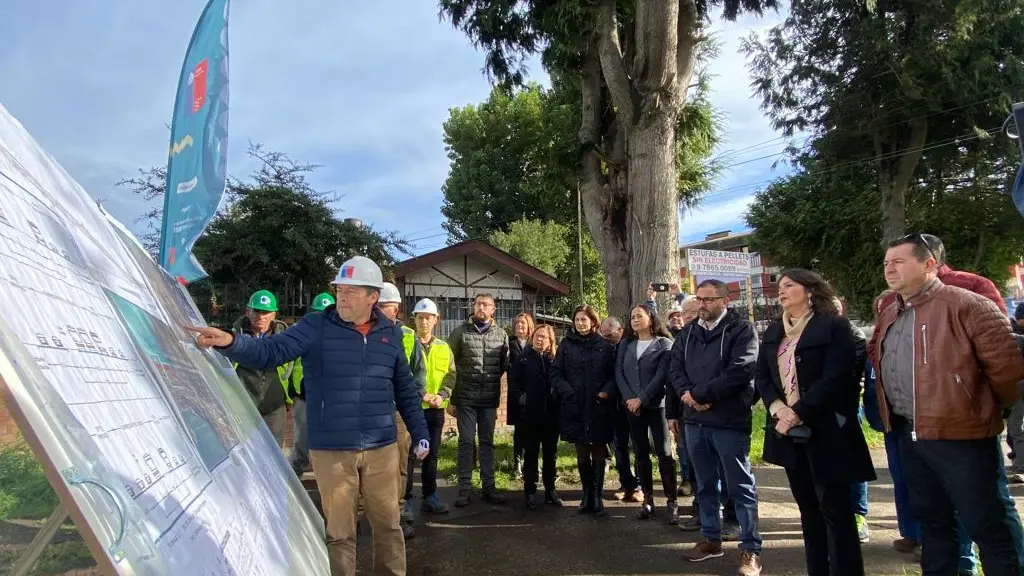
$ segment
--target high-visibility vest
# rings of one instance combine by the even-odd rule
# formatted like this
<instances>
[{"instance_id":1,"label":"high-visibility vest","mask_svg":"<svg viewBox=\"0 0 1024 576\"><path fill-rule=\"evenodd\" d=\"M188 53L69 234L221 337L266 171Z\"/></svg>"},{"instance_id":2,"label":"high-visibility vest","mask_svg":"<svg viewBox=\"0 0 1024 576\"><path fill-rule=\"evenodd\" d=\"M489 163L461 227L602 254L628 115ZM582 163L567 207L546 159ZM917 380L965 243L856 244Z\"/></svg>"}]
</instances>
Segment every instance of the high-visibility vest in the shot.
<instances>
[{"instance_id":1,"label":"high-visibility vest","mask_svg":"<svg viewBox=\"0 0 1024 576\"><path fill-rule=\"evenodd\" d=\"M444 380L449 371L452 355L449 345L443 340L435 337L430 343L430 347L424 347L425 353L426 375L426 393L431 394L437 394L440 390ZM425 409L432 407L425 402L420 405ZM441 407L446 408L449 402L446 398Z\"/></svg>"},{"instance_id":2,"label":"high-visibility vest","mask_svg":"<svg viewBox=\"0 0 1024 576\"><path fill-rule=\"evenodd\" d=\"M411 360L415 344L415 331L408 327L402 325L403 337L403 345L407 359L407 363L411 365Z\"/></svg>"},{"instance_id":3,"label":"high-visibility vest","mask_svg":"<svg viewBox=\"0 0 1024 576\"><path fill-rule=\"evenodd\" d=\"M294 361L278 366L276 370L281 384L284 391L285 402L291 405L294 401L291 397L289 391L289 381L293 382L296 393L301 393L301 389L303 374L301 359L297 357ZM232 366L237 372L239 364L233 361Z\"/></svg>"}]
</instances>

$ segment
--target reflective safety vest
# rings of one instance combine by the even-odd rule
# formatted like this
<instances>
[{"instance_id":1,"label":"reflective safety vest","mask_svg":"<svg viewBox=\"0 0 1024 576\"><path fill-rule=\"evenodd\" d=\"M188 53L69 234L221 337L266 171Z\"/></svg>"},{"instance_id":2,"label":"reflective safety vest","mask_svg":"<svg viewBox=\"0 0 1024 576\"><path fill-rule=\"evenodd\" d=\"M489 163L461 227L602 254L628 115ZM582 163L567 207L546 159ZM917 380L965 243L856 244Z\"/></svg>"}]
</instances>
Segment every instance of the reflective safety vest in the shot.
<instances>
[{"instance_id":1,"label":"reflective safety vest","mask_svg":"<svg viewBox=\"0 0 1024 576\"><path fill-rule=\"evenodd\" d=\"M402 326L403 338L403 345L407 359L407 363L411 365L411 360L415 344L415 331L407 326Z\"/></svg>"},{"instance_id":2,"label":"reflective safety vest","mask_svg":"<svg viewBox=\"0 0 1024 576\"><path fill-rule=\"evenodd\" d=\"M445 378L449 371L452 355L449 345L443 340L439 338L432 338L429 347L424 347L425 353L426 375L426 393L431 394L437 394L440 390ZM441 408L447 408L449 402L446 398L442 404ZM432 407L424 401L420 406L425 409Z\"/></svg>"},{"instance_id":3,"label":"reflective safety vest","mask_svg":"<svg viewBox=\"0 0 1024 576\"><path fill-rule=\"evenodd\" d=\"M277 367L277 372L278 378L283 388L285 400L288 405L294 402L289 393L289 382L293 382L296 393L301 393L301 388L303 376L303 370L300 357L293 361ZM233 361L232 366L237 372L239 364Z\"/></svg>"}]
</instances>

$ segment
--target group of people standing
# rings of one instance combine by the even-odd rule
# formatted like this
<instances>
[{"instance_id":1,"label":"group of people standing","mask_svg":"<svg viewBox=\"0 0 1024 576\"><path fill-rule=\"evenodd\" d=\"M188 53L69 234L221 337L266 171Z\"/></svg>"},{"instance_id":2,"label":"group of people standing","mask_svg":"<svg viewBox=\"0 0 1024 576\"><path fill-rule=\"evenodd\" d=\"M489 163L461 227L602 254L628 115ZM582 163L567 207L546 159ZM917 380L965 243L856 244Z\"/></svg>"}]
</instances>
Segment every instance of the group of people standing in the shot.
<instances>
[{"instance_id":1,"label":"group of people standing","mask_svg":"<svg viewBox=\"0 0 1024 576\"><path fill-rule=\"evenodd\" d=\"M906 552L920 550L923 575L963 575L962 555L976 542L986 575L1021 574L1024 558L1020 521L1009 495L999 439L1005 410L1020 404L1024 365L1004 313L986 298L950 284L967 284L968 275L948 269L941 241L928 235L910 235L891 242L883 269L890 290L876 301L877 323L870 342L843 315L842 304L828 283L815 272L793 268L780 274L778 299L784 313L759 338L752 322L729 307L729 287L708 278L662 322L653 301L633 306L625 326L585 305L573 310L571 327L560 342L551 326L536 326L527 313L514 318L511 336L494 321L494 298L482 293L473 300L473 314L444 341L431 334L439 317L436 305L424 299L413 309L415 331L396 321L400 298L392 296L375 263L358 258L343 265L334 283L338 300L280 332L254 314L251 322L259 333L245 339L213 328L194 328L200 347L215 347L241 366L257 372L275 370L288 399L288 382L298 368L309 410L308 437L310 456L324 501L332 574L355 574L355 523L360 501L374 529L375 574L405 574L403 524L408 524L412 465L422 460L423 511L438 514L448 512L436 495L436 463L446 411L456 417L459 435L457 507L469 506L477 442L483 499L498 505L506 501L494 482L494 437L503 375L508 374L508 413L515 426L515 453L522 466L525 508L536 509L538 483L543 483L545 505L564 505L554 486L558 440L573 444L582 490L578 512L602 517L606 462L614 445L622 499L639 503L637 518L645 521L663 513L667 523L680 524L678 496L694 492L694 516L681 527L701 531L701 538L684 556L693 563L724 556L723 539L739 539L738 575L757 576L762 571L756 483L749 459L754 405L762 401L768 412L763 459L784 468L800 513L809 575L864 575L857 516L859 494L875 474L860 422L862 390L868 419L885 430L900 527L915 527L893 546ZM655 502L652 453L657 461L665 502L662 508Z\"/></svg>"}]
</instances>

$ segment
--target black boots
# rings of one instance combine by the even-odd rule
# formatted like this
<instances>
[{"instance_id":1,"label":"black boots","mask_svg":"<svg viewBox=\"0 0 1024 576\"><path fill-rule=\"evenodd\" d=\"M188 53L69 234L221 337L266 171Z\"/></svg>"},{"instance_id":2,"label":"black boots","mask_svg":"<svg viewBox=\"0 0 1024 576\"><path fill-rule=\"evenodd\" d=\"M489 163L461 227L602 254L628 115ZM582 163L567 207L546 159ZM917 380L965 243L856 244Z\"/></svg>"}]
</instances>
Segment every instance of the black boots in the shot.
<instances>
[{"instance_id":1,"label":"black boots","mask_svg":"<svg viewBox=\"0 0 1024 576\"><path fill-rule=\"evenodd\" d=\"M584 514L594 512L594 479L595 473L593 464L590 462L585 462L578 466L582 488L582 500L578 512Z\"/></svg>"},{"instance_id":2,"label":"black boots","mask_svg":"<svg viewBox=\"0 0 1024 576\"><path fill-rule=\"evenodd\" d=\"M593 486L592 490L594 495L594 504L593 508L596 515L600 517L606 515L603 504L603 492L606 466L605 468L604 464L603 460L600 466L597 466L593 473Z\"/></svg>"}]
</instances>

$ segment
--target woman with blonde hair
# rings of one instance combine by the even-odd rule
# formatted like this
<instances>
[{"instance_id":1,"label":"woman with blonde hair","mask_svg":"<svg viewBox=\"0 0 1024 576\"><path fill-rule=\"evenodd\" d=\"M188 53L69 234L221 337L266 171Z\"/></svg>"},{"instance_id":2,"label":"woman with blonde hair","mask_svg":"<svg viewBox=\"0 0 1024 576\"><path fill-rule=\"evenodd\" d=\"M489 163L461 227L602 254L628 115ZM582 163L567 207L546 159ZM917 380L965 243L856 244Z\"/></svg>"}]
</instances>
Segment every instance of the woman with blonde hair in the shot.
<instances>
[{"instance_id":1,"label":"woman with blonde hair","mask_svg":"<svg viewBox=\"0 0 1024 576\"><path fill-rule=\"evenodd\" d=\"M518 396L512 394L508 386L506 398L506 424L513 427L513 469L517 479L523 475L522 462L524 447L524 432L519 423L521 419L521 413L518 403ZM509 340L509 367L515 365L519 357L530 344L535 328L535 321L529 313L522 312L513 319L512 326L512 336Z\"/></svg>"},{"instance_id":2,"label":"woman with blonde hair","mask_svg":"<svg viewBox=\"0 0 1024 576\"><path fill-rule=\"evenodd\" d=\"M558 401L551 395L550 371L557 349L555 332L550 325L541 325L535 330L531 341L510 367L508 383L509 394L518 408L519 418L516 431L522 431L524 455L523 468L526 507L531 510L536 508L535 496L538 478L538 457L543 451L543 482L545 490L545 503L555 506L561 506L562 502L555 490L556 459L559 428L559 416Z\"/></svg>"}]
</instances>

